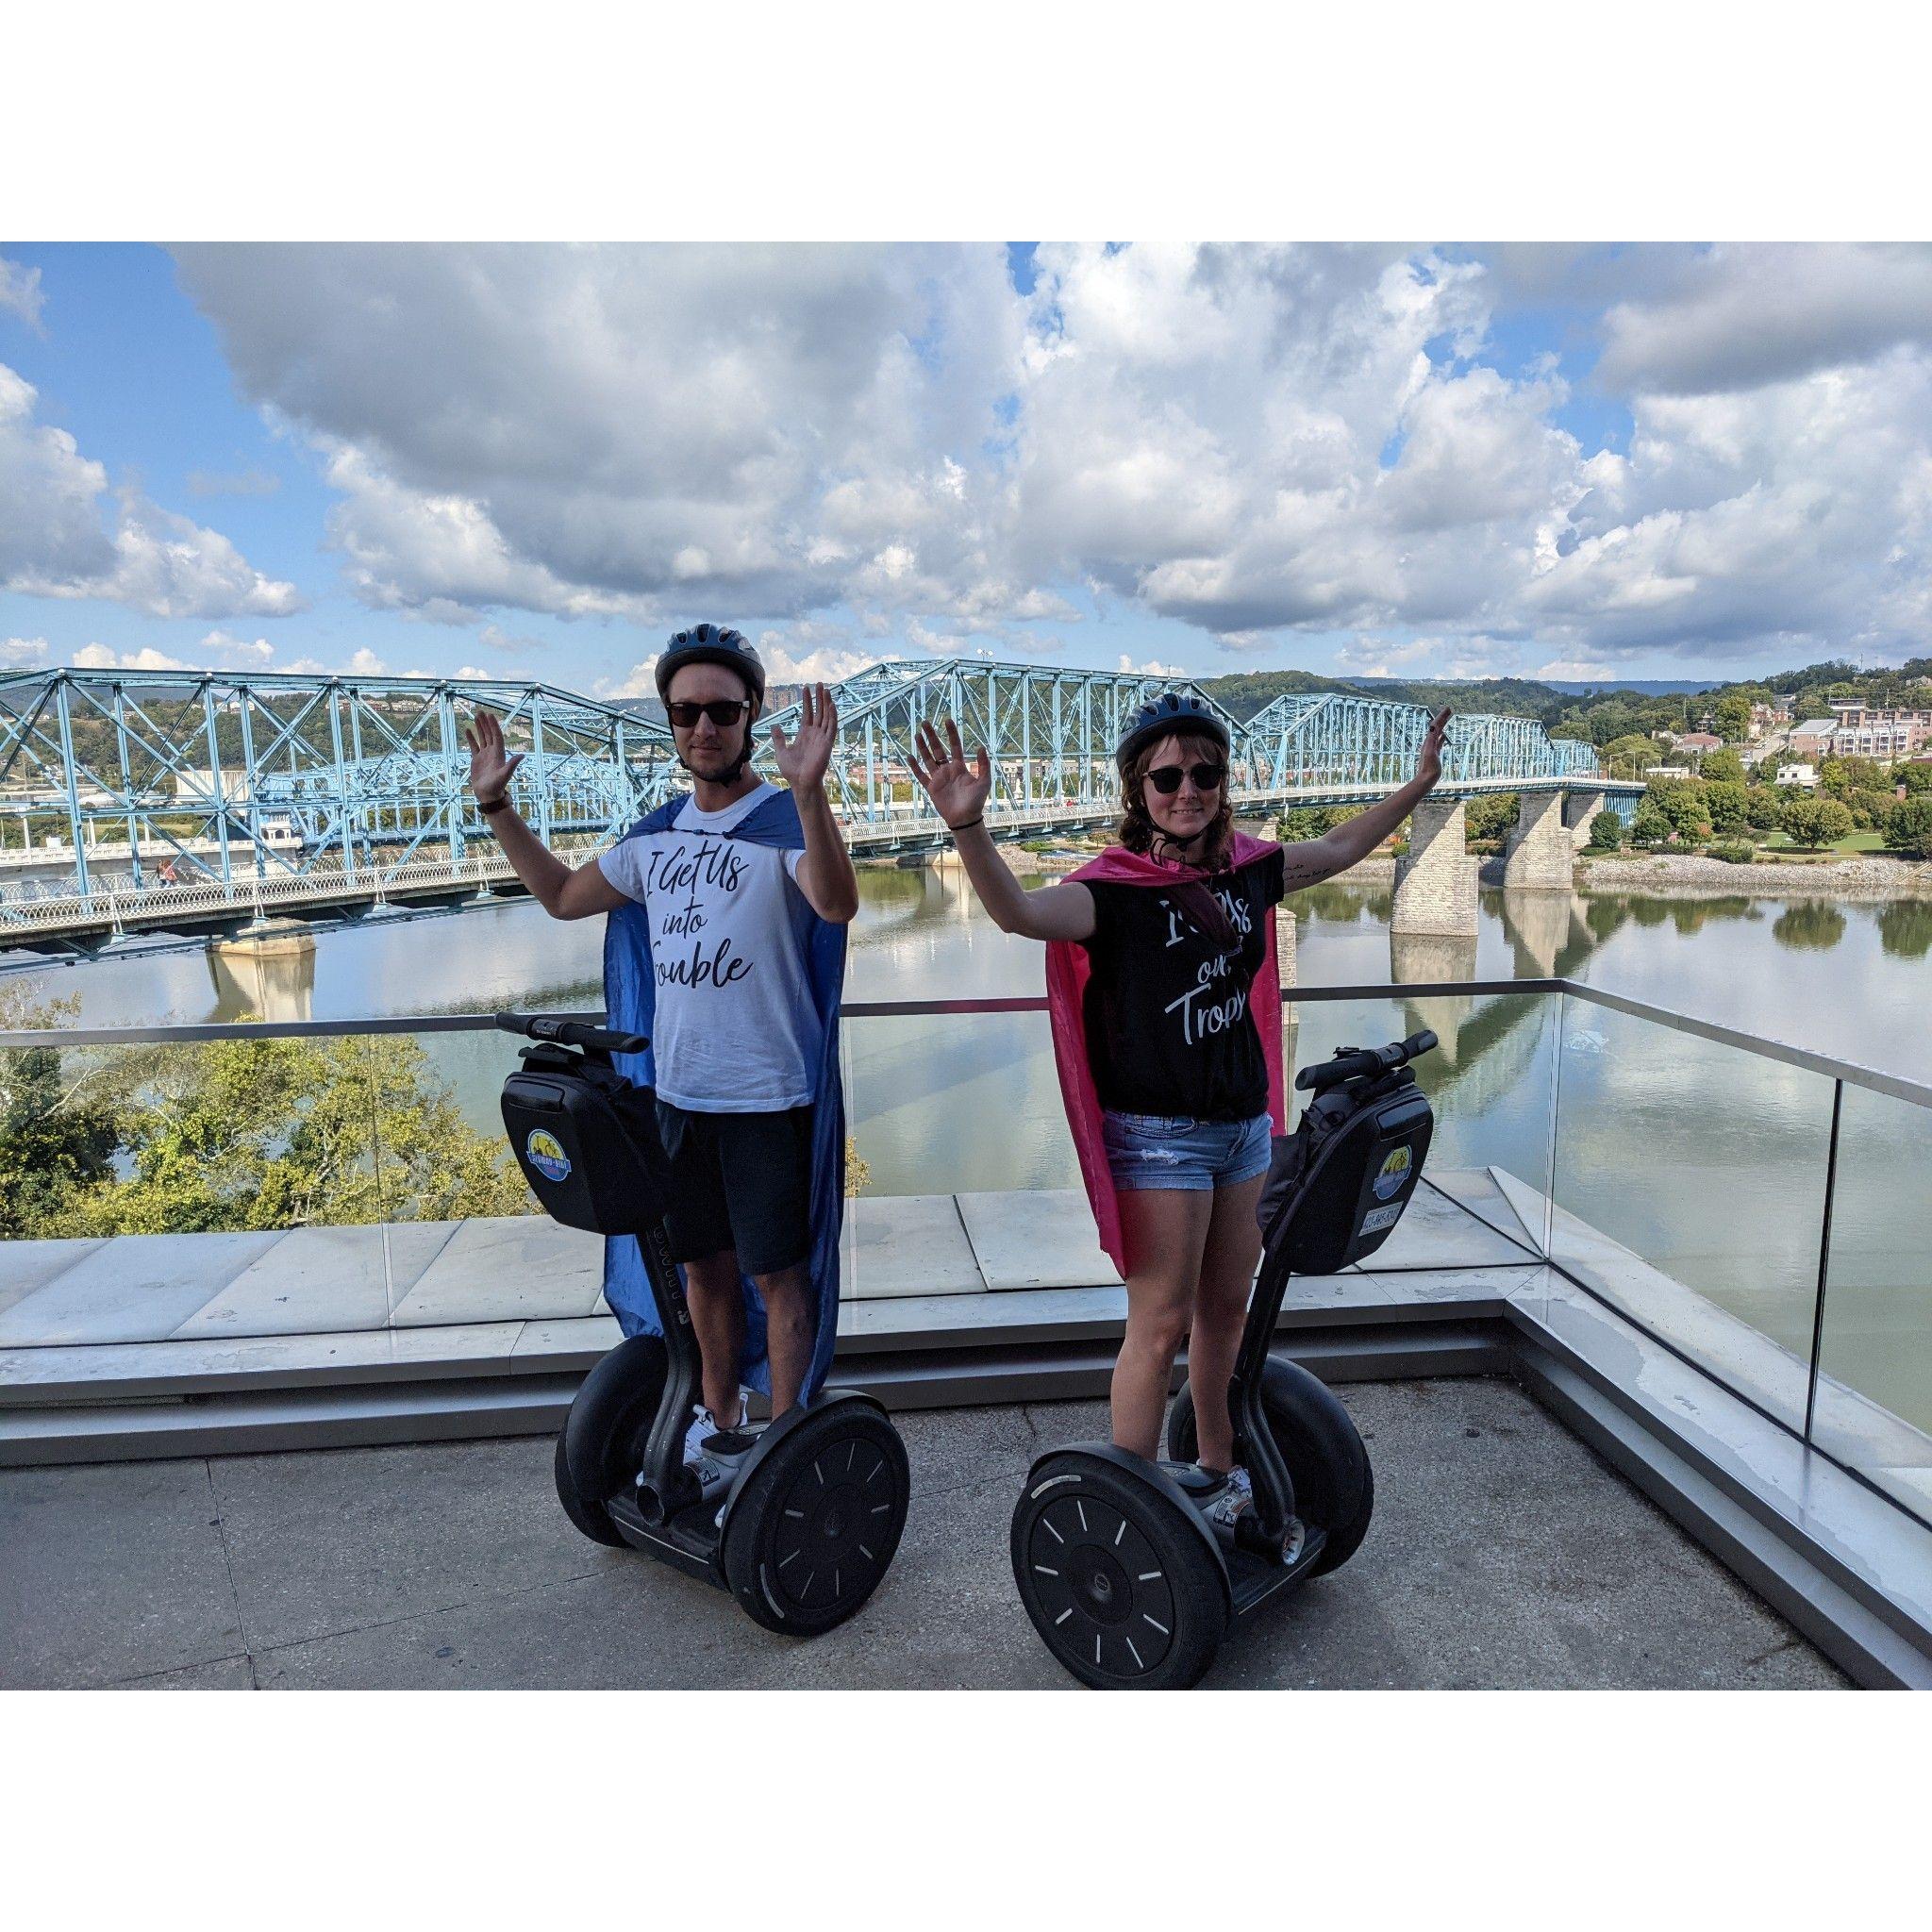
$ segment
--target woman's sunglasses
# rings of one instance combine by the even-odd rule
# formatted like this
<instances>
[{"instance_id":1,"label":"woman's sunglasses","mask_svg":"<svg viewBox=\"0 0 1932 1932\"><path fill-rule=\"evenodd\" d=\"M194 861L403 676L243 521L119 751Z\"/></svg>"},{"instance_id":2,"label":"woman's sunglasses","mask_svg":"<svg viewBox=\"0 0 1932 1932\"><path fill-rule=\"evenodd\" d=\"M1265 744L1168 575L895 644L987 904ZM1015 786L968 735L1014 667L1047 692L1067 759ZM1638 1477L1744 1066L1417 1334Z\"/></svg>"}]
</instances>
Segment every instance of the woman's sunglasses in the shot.
<instances>
[{"instance_id":1,"label":"woman's sunglasses","mask_svg":"<svg viewBox=\"0 0 1932 1932\"><path fill-rule=\"evenodd\" d=\"M1144 774L1147 781L1164 797L1177 793L1184 774L1191 777L1197 791L1205 793L1219 789L1225 778L1226 767L1222 763L1198 762L1189 766L1164 766L1149 769Z\"/></svg>"},{"instance_id":2,"label":"woman's sunglasses","mask_svg":"<svg viewBox=\"0 0 1932 1932\"><path fill-rule=\"evenodd\" d=\"M750 708L750 699L711 701L703 703L683 701L667 703L666 709L671 724L677 728L691 728L695 726L701 714L709 718L713 724L722 728L735 724Z\"/></svg>"}]
</instances>

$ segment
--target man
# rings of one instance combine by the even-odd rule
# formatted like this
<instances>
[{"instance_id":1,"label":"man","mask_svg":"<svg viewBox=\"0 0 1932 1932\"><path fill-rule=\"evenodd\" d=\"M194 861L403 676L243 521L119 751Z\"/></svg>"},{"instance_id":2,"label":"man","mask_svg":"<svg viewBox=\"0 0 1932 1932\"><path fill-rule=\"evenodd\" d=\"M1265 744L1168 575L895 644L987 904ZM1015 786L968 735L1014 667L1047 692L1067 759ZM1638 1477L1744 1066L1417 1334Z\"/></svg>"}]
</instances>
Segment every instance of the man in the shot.
<instances>
[{"instance_id":1,"label":"man","mask_svg":"<svg viewBox=\"0 0 1932 1932\"><path fill-rule=\"evenodd\" d=\"M769 1387L774 1417L813 1391L828 1366L834 1337L844 1145L835 1033L847 925L858 910L857 877L824 788L839 721L823 684L806 691L796 739L771 730L772 752L789 792L750 770L754 725L765 701L765 670L741 634L707 624L676 634L658 661L655 679L693 791L648 815L597 861L573 870L544 847L509 803L507 791L522 755L507 755L499 722L486 712L468 732L472 789L516 874L553 917L571 920L608 912L605 981L611 1025L650 1035L652 1051L625 1072L656 1090L658 1126L669 1166L668 1240L683 1269L693 1332L703 1358L703 1399L686 1441L686 1460L699 1464L706 1438L744 1423L744 1381ZM606 1293L627 1334L657 1327L634 1240L607 1244Z\"/></svg>"}]
</instances>

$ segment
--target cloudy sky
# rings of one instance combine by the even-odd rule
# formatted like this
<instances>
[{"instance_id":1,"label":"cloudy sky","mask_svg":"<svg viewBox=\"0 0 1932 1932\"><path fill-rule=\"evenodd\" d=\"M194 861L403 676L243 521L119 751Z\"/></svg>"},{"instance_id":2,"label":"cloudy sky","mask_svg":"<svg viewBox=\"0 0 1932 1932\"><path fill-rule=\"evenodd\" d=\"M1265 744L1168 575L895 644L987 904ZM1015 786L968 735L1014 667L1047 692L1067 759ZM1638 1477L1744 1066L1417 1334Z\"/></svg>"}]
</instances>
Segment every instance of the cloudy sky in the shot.
<instances>
[{"instance_id":1,"label":"cloudy sky","mask_svg":"<svg viewBox=\"0 0 1932 1932\"><path fill-rule=\"evenodd\" d=\"M780 674L832 677L881 658L964 655L1200 674L1287 666L1356 675L1737 675L1838 654L1881 662L1932 650L1932 250L1884 246L1401 246L139 247L0 245L0 664L205 665L532 676L608 695L648 687L647 664L666 631L708 617L759 639Z\"/></svg>"}]
</instances>

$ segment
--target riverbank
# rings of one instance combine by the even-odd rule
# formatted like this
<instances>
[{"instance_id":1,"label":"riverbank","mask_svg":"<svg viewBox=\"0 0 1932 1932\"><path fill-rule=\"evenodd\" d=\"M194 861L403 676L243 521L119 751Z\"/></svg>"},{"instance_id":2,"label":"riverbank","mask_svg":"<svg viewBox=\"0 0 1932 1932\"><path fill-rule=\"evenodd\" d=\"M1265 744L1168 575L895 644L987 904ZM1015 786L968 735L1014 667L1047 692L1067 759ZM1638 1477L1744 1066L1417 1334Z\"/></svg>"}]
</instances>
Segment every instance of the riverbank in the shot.
<instances>
[{"instance_id":1,"label":"riverbank","mask_svg":"<svg viewBox=\"0 0 1932 1932\"><path fill-rule=\"evenodd\" d=\"M1716 895L1813 897L1865 903L1907 899L1932 899L1932 862L1871 855L1808 860L1759 859L1743 866L1702 856L1652 853L1625 858L1579 858L1575 870L1576 890L1589 895L1641 894L1647 897L1702 898ZM1483 883L1501 885L1503 861L1495 858L1483 866Z\"/></svg>"}]
</instances>

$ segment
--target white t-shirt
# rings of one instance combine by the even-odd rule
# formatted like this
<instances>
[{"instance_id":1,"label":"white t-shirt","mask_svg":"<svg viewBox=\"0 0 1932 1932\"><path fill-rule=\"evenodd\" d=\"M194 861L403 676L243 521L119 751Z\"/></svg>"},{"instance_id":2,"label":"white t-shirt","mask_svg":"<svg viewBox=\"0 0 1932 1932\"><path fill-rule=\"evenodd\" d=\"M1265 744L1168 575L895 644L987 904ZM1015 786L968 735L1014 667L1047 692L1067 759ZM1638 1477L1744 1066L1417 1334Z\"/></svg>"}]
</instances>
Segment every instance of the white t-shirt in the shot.
<instances>
[{"instance_id":1,"label":"white t-shirt","mask_svg":"<svg viewBox=\"0 0 1932 1932\"><path fill-rule=\"evenodd\" d=\"M680 1108L698 1112L777 1111L811 1104L824 1033L810 992L806 956L810 908L793 878L804 853L721 837L774 795L777 788L763 783L719 812L705 813L688 799L668 830L628 837L598 860L609 884L647 909L656 980L653 1045L658 1095Z\"/></svg>"}]
</instances>

